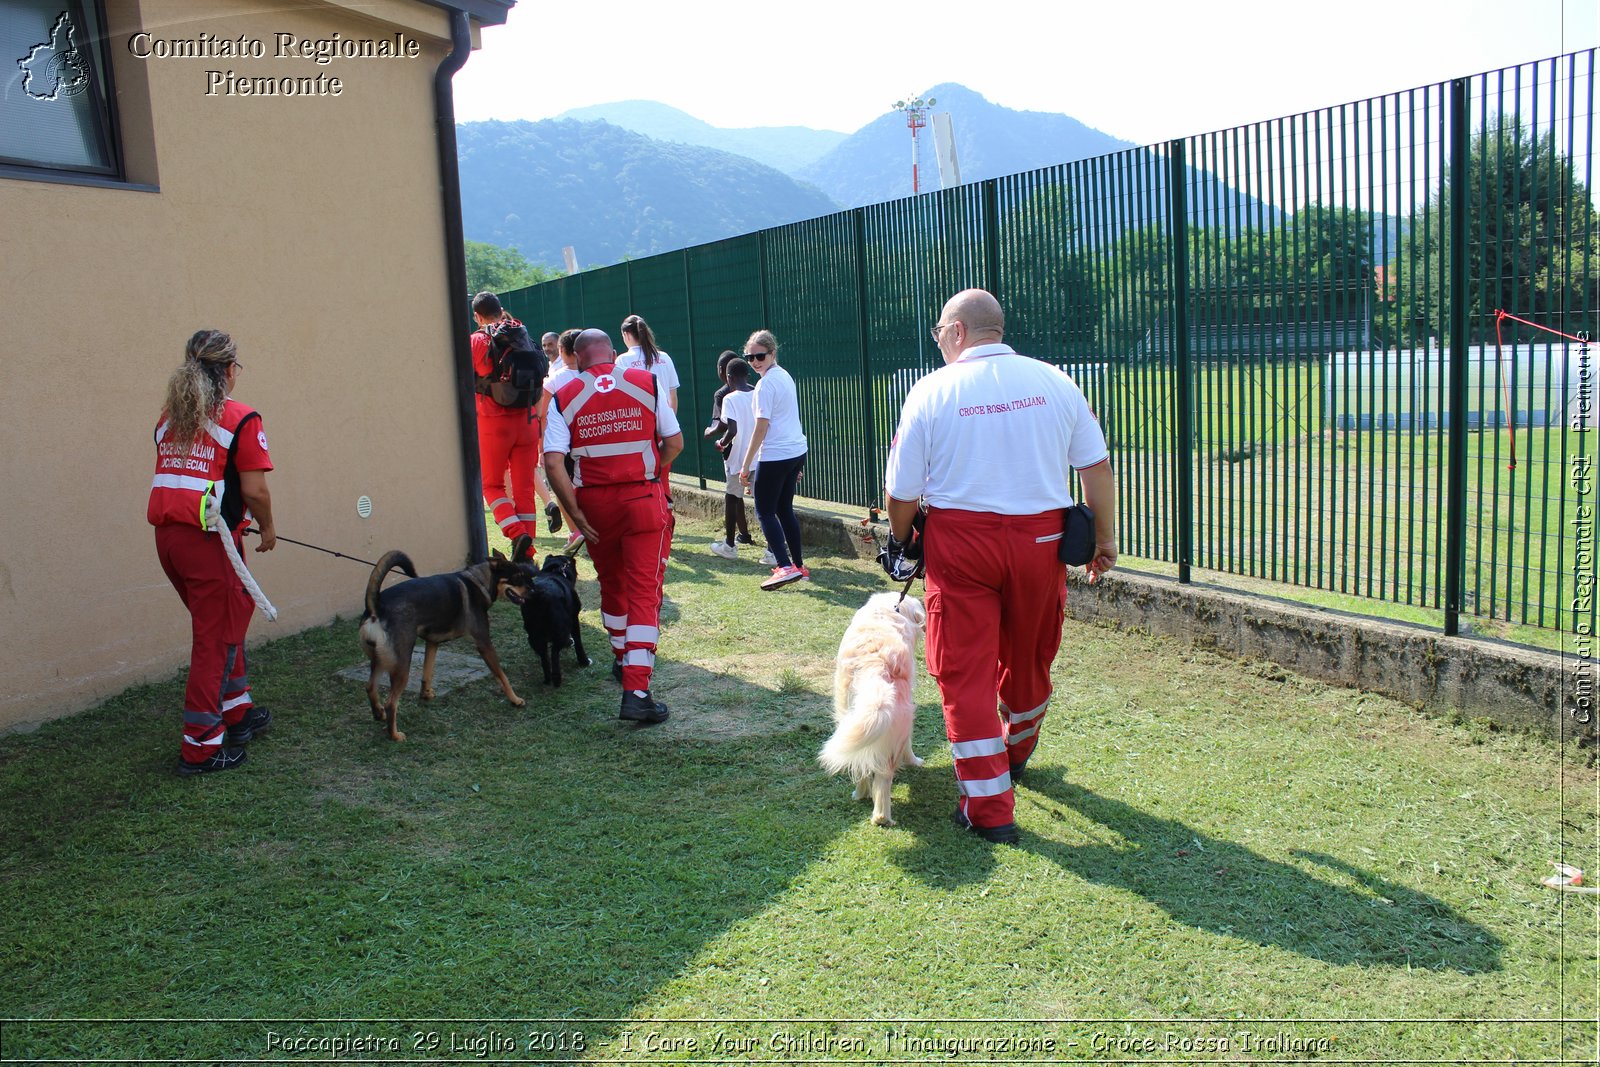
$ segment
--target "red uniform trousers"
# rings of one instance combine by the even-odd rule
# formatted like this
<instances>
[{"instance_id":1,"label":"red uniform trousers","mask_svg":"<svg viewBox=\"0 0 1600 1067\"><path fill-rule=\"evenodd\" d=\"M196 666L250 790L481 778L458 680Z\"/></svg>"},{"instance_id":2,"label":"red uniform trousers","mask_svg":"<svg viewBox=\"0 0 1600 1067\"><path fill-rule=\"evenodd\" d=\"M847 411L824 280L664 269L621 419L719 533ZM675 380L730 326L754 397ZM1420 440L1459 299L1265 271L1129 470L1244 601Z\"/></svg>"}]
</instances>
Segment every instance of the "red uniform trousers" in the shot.
<instances>
[{"instance_id":1,"label":"red uniform trousers","mask_svg":"<svg viewBox=\"0 0 1600 1067\"><path fill-rule=\"evenodd\" d=\"M963 814L976 826L999 826L1013 821L1014 798L1009 768L1023 764L1034 749L1052 690L1049 673L1060 644L1065 601L1065 568L1057 557L1064 516L1059 509L1035 515L1013 516L930 508L926 532L927 664L938 683Z\"/></svg>"},{"instance_id":2,"label":"red uniform trousers","mask_svg":"<svg viewBox=\"0 0 1600 1067\"><path fill-rule=\"evenodd\" d=\"M217 753L222 746L226 727L238 724L252 708L243 641L255 606L226 556L219 537L189 524L169 524L154 528L159 561L192 617L191 659L185 693L181 758L187 763L201 763ZM240 538L235 534L235 545L242 547Z\"/></svg>"},{"instance_id":3,"label":"red uniform trousers","mask_svg":"<svg viewBox=\"0 0 1600 1067\"><path fill-rule=\"evenodd\" d=\"M577 488L578 504L601 539L586 546L597 572L601 591L600 611L615 656L622 664L622 685L629 690L649 690L655 657L666 562L670 553L672 520L663 485L655 481Z\"/></svg>"},{"instance_id":4,"label":"red uniform trousers","mask_svg":"<svg viewBox=\"0 0 1600 1067\"><path fill-rule=\"evenodd\" d=\"M542 427L537 415L530 421L527 410L518 410L511 414L478 417L478 432L483 495L502 533L511 540L524 533L531 537L538 537L537 471L541 461ZM507 497L506 476L508 465L510 470L510 495Z\"/></svg>"}]
</instances>

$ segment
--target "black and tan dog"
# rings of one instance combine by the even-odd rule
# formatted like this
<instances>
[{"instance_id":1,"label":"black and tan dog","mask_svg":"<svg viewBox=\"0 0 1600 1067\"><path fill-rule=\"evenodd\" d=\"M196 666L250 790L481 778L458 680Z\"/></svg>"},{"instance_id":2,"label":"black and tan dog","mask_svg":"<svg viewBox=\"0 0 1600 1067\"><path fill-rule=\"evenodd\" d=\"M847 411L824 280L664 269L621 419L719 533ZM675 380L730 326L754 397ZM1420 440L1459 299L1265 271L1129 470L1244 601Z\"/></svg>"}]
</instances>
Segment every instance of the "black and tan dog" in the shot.
<instances>
[{"instance_id":1,"label":"black and tan dog","mask_svg":"<svg viewBox=\"0 0 1600 1067\"><path fill-rule=\"evenodd\" d=\"M401 742L406 737L397 727L398 703L407 683L415 641L420 637L426 644L420 697L433 698L432 679L438 645L469 634L512 706L524 707L525 701L516 694L499 661L489 633L489 609L501 595L519 606L526 596L531 578L527 568L507 561L498 553L489 561L454 572L419 578L410 559L401 551L391 551L381 556L368 582L359 634L371 666L367 692L374 720L385 721L391 739ZM412 579L382 591L381 587L386 574L397 567ZM378 700L378 676L385 671L391 680L386 704Z\"/></svg>"},{"instance_id":2,"label":"black and tan dog","mask_svg":"<svg viewBox=\"0 0 1600 1067\"><path fill-rule=\"evenodd\" d=\"M593 662L583 649L579 617L582 606L577 591L578 570L575 558L563 553L553 553L547 556L541 569L533 575L529 591L521 606L523 624L530 646L540 658L545 684L560 687L562 680L560 653L569 644L574 645L577 665L588 666Z\"/></svg>"}]
</instances>

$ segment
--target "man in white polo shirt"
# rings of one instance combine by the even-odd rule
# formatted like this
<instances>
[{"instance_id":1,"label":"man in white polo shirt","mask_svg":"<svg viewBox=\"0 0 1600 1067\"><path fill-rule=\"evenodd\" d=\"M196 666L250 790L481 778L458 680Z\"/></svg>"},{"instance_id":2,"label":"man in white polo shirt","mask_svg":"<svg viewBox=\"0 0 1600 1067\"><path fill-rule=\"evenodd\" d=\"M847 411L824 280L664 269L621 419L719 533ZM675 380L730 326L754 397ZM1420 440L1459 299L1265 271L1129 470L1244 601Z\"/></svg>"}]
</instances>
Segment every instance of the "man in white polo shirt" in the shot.
<instances>
[{"instance_id":1,"label":"man in white polo shirt","mask_svg":"<svg viewBox=\"0 0 1600 1067\"><path fill-rule=\"evenodd\" d=\"M908 543L920 500L928 508L924 542L926 570L927 663L939 686L960 797L953 821L992 842L1017 842L1012 782L1031 756L1051 693L1050 668L1060 644L1065 600L1064 565L1057 558L1066 508L1073 506L1068 473L1075 467L1095 518L1096 555L1088 567L1096 577L1115 564L1115 486L1104 436L1080 389L1067 375L1002 343L1005 317L994 295L972 288L950 298L932 332L947 365L919 380L907 396L886 469L889 518L896 542Z\"/></svg>"}]
</instances>

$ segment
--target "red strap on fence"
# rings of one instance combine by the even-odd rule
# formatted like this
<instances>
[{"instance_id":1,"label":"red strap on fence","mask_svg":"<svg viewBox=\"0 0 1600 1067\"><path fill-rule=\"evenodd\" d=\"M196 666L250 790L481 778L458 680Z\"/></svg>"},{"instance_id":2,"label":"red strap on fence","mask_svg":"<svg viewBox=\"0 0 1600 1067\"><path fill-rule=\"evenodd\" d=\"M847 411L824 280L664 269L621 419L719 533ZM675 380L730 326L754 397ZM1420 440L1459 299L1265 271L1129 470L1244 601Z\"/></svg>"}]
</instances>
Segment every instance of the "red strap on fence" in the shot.
<instances>
[{"instance_id":1,"label":"red strap on fence","mask_svg":"<svg viewBox=\"0 0 1600 1067\"><path fill-rule=\"evenodd\" d=\"M1501 355L1503 322L1508 319L1563 338L1574 341L1586 346L1591 339L1586 335L1574 335L1565 333L1511 314L1503 309L1497 309L1495 313L1497 362L1504 362ZM1515 419L1508 379L1502 376L1506 395L1505 403L1508 420L1508 440L1510 448L1510 457L1507 470L1514 471L1516 466Z\"/></svg>"},{"instance_id":2,"label":"red strap on fence","mask_svg":"<svg viewBox=\"0 0 1600 1067\"><path fill-rule=\"evenodd\" d=\"M1585 344L1591 340L1588 336L1567 334L1511 314L1502 309L1496 309L1497 338L1499 333L1501 321L1507 319L1527 325L1563 338Z\"/></svg>"}]
</instances>

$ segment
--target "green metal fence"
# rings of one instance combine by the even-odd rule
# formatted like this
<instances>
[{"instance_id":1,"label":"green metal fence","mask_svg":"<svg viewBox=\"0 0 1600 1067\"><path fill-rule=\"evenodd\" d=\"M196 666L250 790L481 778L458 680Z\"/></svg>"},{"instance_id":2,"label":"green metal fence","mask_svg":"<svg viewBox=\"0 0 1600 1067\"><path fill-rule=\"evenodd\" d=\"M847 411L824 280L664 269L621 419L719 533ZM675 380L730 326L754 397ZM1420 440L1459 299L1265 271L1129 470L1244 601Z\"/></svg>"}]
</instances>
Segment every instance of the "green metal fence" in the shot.
<instances>
[{"instance_id":1,"label":"green metal fence","mask_svg":"<svg viewBox=\"0 0 1600 1067\"><path fill-rule=\"evenodd\" d=\"M709 416L716 355L764 326L778 335L783 365L796 377L810 448L805 493L863 507L881 503L884 456L909 385L942 362L927 332L948 295L974 285L994 291L1007 311L1007 342L1070 372L1088 395L1114 448L1124 554L1176 563L1184 581L1195 566L1444 611L1449 633L1462 615L1592 633L1595 624L1594 383L1588 344L1600 306L1600 230L1594 196L1593 49L1462 79L858 209L568 277L505 295L509 308L536 330L598 325L614 334L627 313L643 314L680 368L687 448L677 470L720 481L721 459L699 435Z\"/></svg>"}]
</instances>

